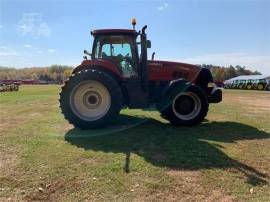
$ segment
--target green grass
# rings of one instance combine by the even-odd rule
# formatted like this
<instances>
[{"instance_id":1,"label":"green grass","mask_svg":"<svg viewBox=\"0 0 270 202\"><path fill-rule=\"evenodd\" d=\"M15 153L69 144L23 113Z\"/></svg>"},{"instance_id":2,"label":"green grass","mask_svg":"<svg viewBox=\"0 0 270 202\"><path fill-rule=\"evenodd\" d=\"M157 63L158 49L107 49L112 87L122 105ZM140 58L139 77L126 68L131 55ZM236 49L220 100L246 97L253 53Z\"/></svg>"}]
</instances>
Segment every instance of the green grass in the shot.
<instances>
[{"instance_id":1,"label":"green grass","mask_svg":"<svg viewBox=\"0 0 270 202\"><path fill-rule=\"evenodd\" d=\"M209 113L204 123L195 127L173 127L155 111L131 110L126 109L121 111L121 115L112 126L98 130L92 130L82 131L74 128L63 118L58 106L58 98L59 86L50 85L48 86L21 86L20 92L7 92L0 95L0 201L12 200L17 201L34 201L38 200L55 201L81 201L85 200L106 201L110 200L117 201L180 201L222 200L227 201L269 201L270 195L270 101L270 93L257 91L224 90L224 102L211 105Z\"/></svg>"}]
</instances>

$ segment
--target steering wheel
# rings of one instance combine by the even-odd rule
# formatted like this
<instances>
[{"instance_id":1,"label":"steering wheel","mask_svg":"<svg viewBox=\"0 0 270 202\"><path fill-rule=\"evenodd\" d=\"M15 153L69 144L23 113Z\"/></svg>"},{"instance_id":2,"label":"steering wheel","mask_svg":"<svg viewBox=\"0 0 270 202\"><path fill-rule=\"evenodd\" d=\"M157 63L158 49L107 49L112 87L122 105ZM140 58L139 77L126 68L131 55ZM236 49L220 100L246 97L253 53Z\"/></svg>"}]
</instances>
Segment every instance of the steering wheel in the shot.
<instances>
[{"instance_id":1,"label":"steering wheel","mask_svg":"<svg viewBox=\"0 0 270 202\"><path fill-rule=\"evenodd\" d=\"M131 69L133 65L133 59L129 57L124 57L123 56L122 61L127 63L130 65L128 65Z\"/></svg>"}]
</instances>

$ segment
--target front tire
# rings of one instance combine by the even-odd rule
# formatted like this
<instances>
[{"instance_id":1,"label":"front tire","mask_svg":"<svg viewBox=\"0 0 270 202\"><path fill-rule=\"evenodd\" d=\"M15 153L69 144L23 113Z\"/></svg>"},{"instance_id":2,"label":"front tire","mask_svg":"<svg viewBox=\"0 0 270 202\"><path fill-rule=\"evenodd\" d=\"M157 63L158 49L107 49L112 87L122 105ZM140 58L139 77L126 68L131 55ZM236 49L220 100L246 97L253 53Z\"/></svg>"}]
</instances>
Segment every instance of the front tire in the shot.
<instances>
[{"instance_id":1,"label":"front tire","mask_svg":"<svg viewBox=\"0 0 270 202\"><path fill-rule=\"evenodd\" d=\"M112 121L118 114L121 109L122 105L122 93L120 88L116 80L106 73L96 70L89 69L91 70L83 70L72 75L62 88L60 95L60 107L65 118L72 124L76 127L83 129L96 128L102 127Z\"/></svg>"},{"instance_id":2,"label":"front tire","mask_svg":"<svg viewBox=\"0 0 270 202\"><path fill-rule=\"evenodd\" d=\"M161 112L161 116L166 119L169 120L172 125L177 126L189 126L196 125L202 122L207 114L209 106L207 98L201 87L191 85L187 90L183 92L171 91L172 93L167 96L169 96L171 100L169 105L165 108L165 110Z\"/></svg>"}]
</instances>

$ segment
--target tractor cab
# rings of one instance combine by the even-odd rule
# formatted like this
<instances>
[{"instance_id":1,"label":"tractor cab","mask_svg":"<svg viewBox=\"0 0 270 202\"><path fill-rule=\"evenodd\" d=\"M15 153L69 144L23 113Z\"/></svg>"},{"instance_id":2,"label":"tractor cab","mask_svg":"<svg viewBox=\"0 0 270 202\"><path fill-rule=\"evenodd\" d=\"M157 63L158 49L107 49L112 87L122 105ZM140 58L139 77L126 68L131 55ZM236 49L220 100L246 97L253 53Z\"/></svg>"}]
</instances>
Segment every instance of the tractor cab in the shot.
<instances>
[{"instance_id":1,"label":"tractor cab","mask_svg":"<svg viewBox=\"0 0 270 202\"><path fill-rule=\"evenodd\" d=\"M137 61L138 61L138 55L136 43L136 33L132 30L129 32L123 32L123 30L100 30L92 32L95 37L93 45L92 55L92 59L104 59L109 60L116 65L121 73L123 78L127 78L138 77L138 69L139 65Z\"/></svg>"},{"instance_id":2,"label":"tractor cab","mask_svg":"<svg viewBox=\"0 0 270 202\"><path fill-rule=\"evenodd\" d=\"M112 69L116 67L120 74L121 79L128 81L131 80L140 82L143 91L148 91L148 79L147 52L147 48L151 48L151 41L147 39L145 31L148 26L144 26L138 33L135 29L136 21L133 19L132 24L134 29L102 29L91 31L91 34L94 38L92 49L92 54L85 50L84 53L89 55L91 58L91 60L106 60L111 62ZM83 58L87 60L87 56Z\"/></svg>"}]
</instances>

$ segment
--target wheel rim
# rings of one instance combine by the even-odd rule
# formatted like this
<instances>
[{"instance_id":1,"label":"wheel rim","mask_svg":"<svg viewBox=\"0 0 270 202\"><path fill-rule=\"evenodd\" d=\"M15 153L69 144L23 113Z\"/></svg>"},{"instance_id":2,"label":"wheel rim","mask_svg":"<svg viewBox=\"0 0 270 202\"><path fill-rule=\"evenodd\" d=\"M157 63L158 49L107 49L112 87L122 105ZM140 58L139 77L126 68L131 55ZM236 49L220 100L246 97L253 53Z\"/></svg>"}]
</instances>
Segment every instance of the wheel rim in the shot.
<instances>
[{"instance_id":1,"label":"wheel rim","mask_svg":"<svg viewBox=\"0 0 270 202\"><path fill-rule=\"evenodd\" d=\"M199 97L195 93L191 92L185 92L178 94L174 99L172 105L173 111L176 116L180 119L185 120L189 120L193 119L200 113L201 109L201 101Z\"/></svg>"},{"instance_id":2,"label":"wheel rim","mask_svg":"<svg viewBox=\"0 0 270 202\"><path fill-rule=\"evenodd\" d=\"M96 81L90 80L89 81L85 81L80 83L72 90L70 98L70 105L73 112L81 119L88 121L94 121L99 119L106 115L107 111L108 112L111 105L111 97L109 92L105 86L101 83Z\"/></svg>"},{"instance_id":3,"label":"wheel rim","mask_svg":"<svg viewBox=\"0 0 270 202\"><path fill-rule=\"evenodd\" d=\"M262 90L263 89L263 85L261 84L259 84L258 87L259 90Z\"/></svg>"}]
</instances>

